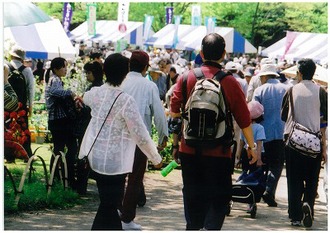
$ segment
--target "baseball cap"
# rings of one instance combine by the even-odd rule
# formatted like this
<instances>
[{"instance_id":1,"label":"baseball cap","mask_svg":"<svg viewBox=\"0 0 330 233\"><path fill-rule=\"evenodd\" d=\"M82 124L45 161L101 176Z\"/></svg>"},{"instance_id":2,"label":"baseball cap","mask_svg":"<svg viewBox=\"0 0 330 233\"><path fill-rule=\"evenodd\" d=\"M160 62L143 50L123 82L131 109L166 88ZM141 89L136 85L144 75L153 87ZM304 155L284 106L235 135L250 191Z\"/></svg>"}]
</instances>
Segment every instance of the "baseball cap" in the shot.
<instances>
[{"instance_id":1,"label":"baseball cap","mask_svg":"<svg viewBox=\"0 0 330 233\"><path fill-rule=\"evenodd\" d=\"M148 65L149 67L149 55L145 52L140 50L137 50L133 51L131 56L130 58L130 62L136 62L144 65Z\"/></svg>"}]
</instances>

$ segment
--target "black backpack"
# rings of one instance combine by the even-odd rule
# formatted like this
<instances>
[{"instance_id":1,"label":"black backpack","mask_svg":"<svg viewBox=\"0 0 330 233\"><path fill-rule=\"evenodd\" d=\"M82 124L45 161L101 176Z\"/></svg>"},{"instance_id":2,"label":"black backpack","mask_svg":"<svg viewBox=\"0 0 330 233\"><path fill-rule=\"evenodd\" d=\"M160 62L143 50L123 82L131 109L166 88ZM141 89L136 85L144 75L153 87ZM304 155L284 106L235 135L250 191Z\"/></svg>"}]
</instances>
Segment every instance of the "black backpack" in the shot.
<instances>
[{"instance_id":1,"label":"black backpack","mask_svg":"<svg viewBox=\"0 0 330 233\"><path fill-rule=\"evenodd\" d=\"M183 121L184 125L183 130L183 136L187 145L190 146L200 148L210 148L218 146L220 144L227 148L234 144L234 134L232 116L227 105L220 82L225 77L230 74L220 71L211 79L206 79L201 69L196 67L193 71L197 81L189 96L188 100L186 102L187 86L187 81L188 73L184 74L183 79L183 87L182 92L184 100Z\"/></svg>"},{"instance_id":2,"label":"black backpack","mask_svg":"<svg viewBox=\"0 0 330 233\"><path fill-rule=\"evenodd\" d=\"M25 77L22 72L26 67L23 65L17 69L16 69L10 64L8 64L10 70L8 78L8 81L17 95L18 97L18 101L22 103L23 105L23 107L25 107L27 103L27 89Z\"/></svg>"}]
</instances>

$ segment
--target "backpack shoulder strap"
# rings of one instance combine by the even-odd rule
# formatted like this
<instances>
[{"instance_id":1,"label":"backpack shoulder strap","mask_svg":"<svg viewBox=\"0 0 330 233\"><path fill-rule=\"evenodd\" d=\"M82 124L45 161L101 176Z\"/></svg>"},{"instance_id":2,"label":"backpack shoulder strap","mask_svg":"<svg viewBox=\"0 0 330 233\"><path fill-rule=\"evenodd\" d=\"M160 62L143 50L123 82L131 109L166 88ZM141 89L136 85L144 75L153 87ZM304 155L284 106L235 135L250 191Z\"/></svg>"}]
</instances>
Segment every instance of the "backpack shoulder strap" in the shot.
<instances>
[{"instance_id":1,"label":"backpack shoulder strap","mask_svg":"<svg viewBox=\"0 0 330 233\"><path fill-rule=\"evenodd\" d=\"M186 104L187 100L187 82L189 71L188 71L183 74L182 92L183 100L184 105ZM192 71L197 80L200 80L203 76L204 78L204 74L201 68L199 66L198 68L194 68Z\"/></svg>"},{"instance_id":2,"label":"backpack shoulder strap","mask_svg":"<svg viewBox=\"0 0 330 233\"><path fill-rule=\"evenodd\" d=\"M232 75L232 73L230 72L225 72L221 70L220 70L215 74L214 79L217 80L219 82L224 78L227 76Z\"/></svg>"},{"instance_id":3,"label":"backpack shoulder strap","mask_svg":"<svg viewBox=\"0 0 330 233\"><path fill-rule=\"evenodd\" d=\"M27 66L21 65L18 69L19 72L22 72L26 67Z\"/></svg>"}]
</instances>

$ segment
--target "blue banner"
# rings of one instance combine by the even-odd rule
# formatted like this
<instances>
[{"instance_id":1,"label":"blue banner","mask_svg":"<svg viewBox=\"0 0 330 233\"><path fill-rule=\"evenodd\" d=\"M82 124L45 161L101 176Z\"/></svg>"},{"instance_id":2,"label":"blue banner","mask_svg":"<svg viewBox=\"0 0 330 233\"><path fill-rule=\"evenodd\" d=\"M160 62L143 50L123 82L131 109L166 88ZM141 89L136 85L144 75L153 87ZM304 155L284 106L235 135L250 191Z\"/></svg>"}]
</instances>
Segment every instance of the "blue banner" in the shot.
<instances>
[{"instance_id":1,"label":"blue banner","mask_svg":"<svg viewBox=\"0 0 330 233\"><path fill-rule=\"evenodd\" d=\"M173 14L174 8L172 7L166 7L166 24L172 24L173 22Z\"/></svg>"},{"instance_id":2,"label":"blue banner","mask_svg":"<svg viewBox=\"0 0 330 233\"><path fill-rule=\"evenodd\" d=\"M201 7L198 5L193 5L192 8L191 24L193 26L201 26Z\"/></svg>"},{"instance_id":3,"label":"blue banner","mask_svg":"<svg viewBox=\"0 0 330 233\"><path fill-rule=\"evenodd\" d=\"M152 24L154 17L155 16L145 15L144 27L143 34L143 38L145 41L149 39L149 37L151 29Z\"/></svg>"},{"instance_id":4,"label":"blue banner","mask_svg":"<svg viewBox=\"0 0 330 233\"><path fill-rule=\"evenodd\" d=\"M67 33L69 32L69 28L71 23L72 15L73 10L71 4L67 2L65 4L64 2L63 17L62 23L63 21L63 27L66 33Z\"/></svg>"},{"instance_id":5,"label":"blue banner","mask_svg":"<svg viewBox=\"0 0 330 233\"><path fill-rule=\"evenodd\" d=\"M173 41L173 45L172 48L176 48L176 46L178 43L179 42L178 33L179 26L181 22L181 15L176 15L175 17L174 15L175 21L175 29Z\"/></svg>"},{"instance_id":6,"label":"blue banner","mask_svg":"<svg viewBox=\"0 0 330 233\"><path fill-rule=\"evenodd\" d=\"M207 34L213 33L215 29L216 23L216 18L214 17L205 17L205 25L207 30Z\"/></svg>"}]
</instances>

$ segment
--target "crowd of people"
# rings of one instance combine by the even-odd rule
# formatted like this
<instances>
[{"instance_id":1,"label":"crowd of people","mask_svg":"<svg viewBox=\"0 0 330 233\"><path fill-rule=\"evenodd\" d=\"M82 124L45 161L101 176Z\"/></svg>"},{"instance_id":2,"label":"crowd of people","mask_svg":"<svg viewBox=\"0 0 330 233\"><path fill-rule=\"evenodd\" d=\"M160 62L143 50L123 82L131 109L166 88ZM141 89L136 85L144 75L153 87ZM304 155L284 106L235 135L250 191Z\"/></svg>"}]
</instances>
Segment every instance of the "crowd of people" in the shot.
<instances>
[{"instance_id":1,"label":"crowd of people","mask_svg":"<svg viewBox=\"0 0 330 233\"><path fill-rule=\"evenodd\" d=\"M86 53L82 45L78 58L82 64L83 73L77 71L76 61L71 61L58 57L46 62L38 61L34 68L25 57L25 52L20 48L14 48L11 53L11 62L17 70L25 61L25 74L29 91L29 98L25 104L28 111L32 111L34 83L44 83L46 105L48 113L48 128L52 135L55 155L66 150L69 186L81 194L86 194L88 177L92 176L96 181L100 199L100 204L92 226L92 230L141 230L142 226L134 222L136 207L143 196L145 201L143 178L149 159L157 169L162 167L162 159L159 153L165 148L170 137L172 138L172 157L181 164L183 185L183 203L187 230L221 230L231 198L232 184L232 163L244 170L265 166L267 171L266 186L262 197L269 207L277 207L276 196L277 185L285 163L288 183L288 214L293 226L311 227L313 223L314 207L322 161L327 161L326 137L327 119L327 94L326 89L313 81L316 65L311 59L304 59L292 64L258 56L253 58L246 54L236 55L225 53L226 42L219 34L211 33L203 38L201 51L193 56L193 60L185 59L183 54L171 49L144 51L138 48L126 50L118 53L110 49L101 49L95 48ZM194 71L195 67L200 67L205 78L213 78L219 70L226 71L228 75L220 81L226 103L233 117L236 147L228 146L220 142L209 148L197 148L187 145L181 129L182 110L197 80ZM287 146L285 140L292 124L292 114L296 115L295 120L316 132L322 131L322 152L315 158L305 156ZM63 86L63 78L76 74L83 74L89 84L85 92L81 95ZM287 113L286 121L283 121L283 101L289 89L292 89L295 108ZM14 110L16 98L5 78L5 109ZM286 77L281 71L297 64L297 76L293 78ZM158 145L151 139L153 123L158 133ZM76 162L88 159L87 166L78 166L75 174ZM4 66L5 76L10 72L10 67ZM187 75L186 85L183 81L183 75ZM36 78L31 79L35 73Z\"/></svg>"}]
</instances>

